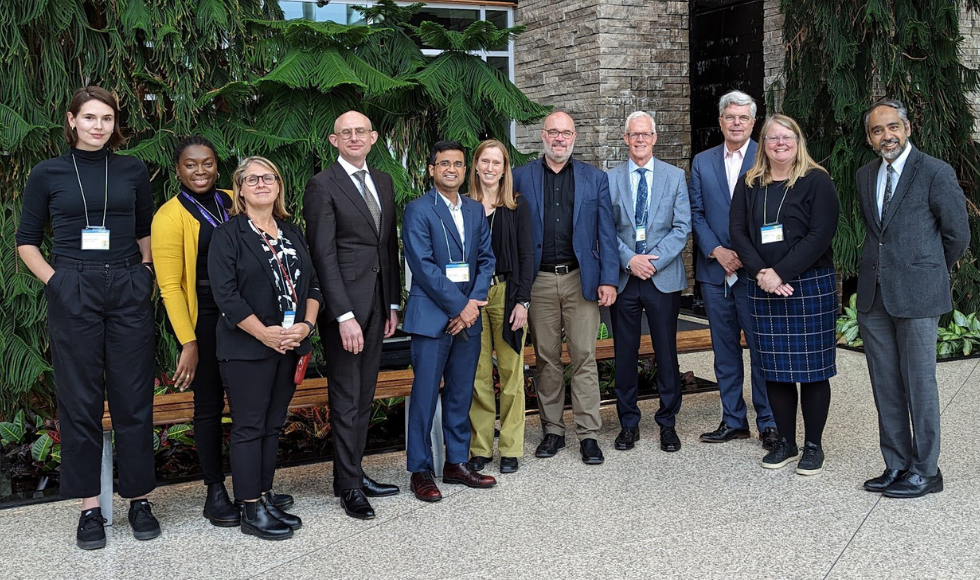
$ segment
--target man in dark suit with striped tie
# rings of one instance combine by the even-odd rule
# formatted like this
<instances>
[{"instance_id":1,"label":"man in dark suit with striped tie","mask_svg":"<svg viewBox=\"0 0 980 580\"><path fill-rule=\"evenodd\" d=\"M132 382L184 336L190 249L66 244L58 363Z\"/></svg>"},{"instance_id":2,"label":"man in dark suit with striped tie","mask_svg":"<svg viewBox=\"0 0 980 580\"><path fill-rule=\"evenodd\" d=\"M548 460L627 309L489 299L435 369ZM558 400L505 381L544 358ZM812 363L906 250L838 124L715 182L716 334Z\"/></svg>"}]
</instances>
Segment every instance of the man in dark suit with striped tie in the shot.
<instances>
[{"instance_id":1,"label":"man in dark suit with striped tie","mask_svg":"<svg viewBox=\"0 0 980 580\"><path fill-rule=\"evenodd\" d=\"M395 204L392 180L388 174L367 166L366 159L378 136L367 116L350 110L337 118L329 140L339 153L338 160L308 181L304 197L304 214L308 242L317 274L323 281L324 307L318 320L325 350L330 416L334 445L334 490L347 514L358 519L370 519L376 515L367 498L398 494L398 487L376 482L362 472L361 464L380 363L383 339L392 335L397 327L400 284Z\"/></svg>"},{"instance_id":2,"label":"man in dark suit with striped tie","mask_svg":"<svg viewBox=\"0 0 980 580\"><path fill-rule=\"evenodd\" d=\"M885 98L874 104L864 116L868 143L881 158L857 170L859 201L867 232L859 269L857 309L861 335L864 343L879 421L879 442L885 465L884 473L863 483L866 490L898 498L911 498L942 491L944 482L937 463L940 449L940 410L936 372L937 329L940 316L952 309L950 286L951 270L970 243L970 230L965 198L952 166L920 151L909 141L911 130L907 111L901 102Z\"/></svg>"}]
</instances>

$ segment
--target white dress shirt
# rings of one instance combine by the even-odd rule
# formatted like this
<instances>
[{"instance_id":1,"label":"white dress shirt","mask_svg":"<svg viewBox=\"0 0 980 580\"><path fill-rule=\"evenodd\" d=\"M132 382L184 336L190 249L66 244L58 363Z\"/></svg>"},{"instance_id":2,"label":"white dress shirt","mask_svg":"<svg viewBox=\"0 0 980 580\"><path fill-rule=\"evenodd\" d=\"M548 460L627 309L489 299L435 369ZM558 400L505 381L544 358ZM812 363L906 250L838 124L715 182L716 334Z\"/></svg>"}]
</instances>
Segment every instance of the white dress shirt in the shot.
<instances>
[{"instance_id":1,"label":"white dress shirt","mask_svg":"<svg viewBox=\"0 0 980 580\"><path fill-rule=\"evenodd\" d=\"M630 188L632 203L632 207L636 210L636 198L639 184L640 176L637 170L642 167L638 165L630 158L628 161L628 171L630 182ZM653 181L654 159L652 156L642 168L648 169L643 176L647 184L647 210L650 206L653 191L652 186ZM636 217L634 214L634 222Z\"/></svg>"},{"instance_id":2,"label":"white dress shirt","mask_svg":"<svg viewBox=\"0 0 980 580\"><path fill-rule=\"evenodd\" d=\"M733 197L733 193L739 177L740 172L749 144L749 140L746 140L742 147L734 151L730 151L726 144L725 148L724 159L727 181L729 188L730 198Z\"/></svg>"},{"instance_id":3,"label":"white dress shirt","mask_svg":"<svg viewBox=\"0 0 980 580\"><path fill-rule=\"evenodd\" d=\"M876 193L876 199L877 209L880 219L887 181L887 168L888 164L886 160L882 159L877 176ZM892 195L894 196L898 183L911 150L911 142L907 141L905 149L890 165L896 173L892 177Z\"/></svg>"},{"instance_id":4,"label":"white dress shirt","mask_svg":"<svg viewBox=\"0 0 980 580\"><path fill-rule=\"evenodd\" d=\"M462 211L462 202L461 195L457 193L457 203L454 205L450 200L437 190L438 195L446 205L449 210L453 220L456 226L459 237L464 249L464 253L459 260L455 260L455 255L452 255L450 259L455 262L461 262L465 261L465 239L464 221Z\"/></svg>"}]
</instances>

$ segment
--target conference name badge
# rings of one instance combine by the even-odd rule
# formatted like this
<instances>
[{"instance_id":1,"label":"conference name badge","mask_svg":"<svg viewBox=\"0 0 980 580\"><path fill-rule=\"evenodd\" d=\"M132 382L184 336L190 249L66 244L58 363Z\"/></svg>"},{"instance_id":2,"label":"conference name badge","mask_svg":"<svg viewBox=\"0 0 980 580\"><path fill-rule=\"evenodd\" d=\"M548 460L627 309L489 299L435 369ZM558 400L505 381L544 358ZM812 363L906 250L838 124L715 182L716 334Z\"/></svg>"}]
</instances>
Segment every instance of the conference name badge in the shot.
<instances>
[{"instance_id":1,"label":"conference name badge","mask_svg":"<svg viewBox=\"0 0 980 580\"><path fill-rule=\"evenodd\" d=\"M770 225L765 225L760 228L761 232L761 243L766 244L784 241L783 228L782 224L772 224Z\"/></svg>"},{"instance_id":2,"label":"conference name badge","mask_svg":"<svg viewBox=\"0 0 980 580\"><path fill-rule=\"evenodd\" d=\"M88 227L82 229L81 236L81 250L110 250L110 233L108 229L104 228Z\"/></svg>"},{"instance_id":3,"label":"conference name badge","mask_svg":"<svg viewBox=\"0 0 980 580\"><path fill-rule=\"evenodd\" d=\"M645 226L641 226L636 228L636 241L640 242L641 241L646 241L646 230Z\"/></svg>"},{"instance_id":4,"label":"conference name badge","mask_svg":"<svg viewBox=\"0 0 980 580\"><path fill-rule=\"evenodd\" d=\"M450 263L446 265L446 275L451 282L458 283L470 282L470 271L468 263Z\"/></svg>"}]
</instances>

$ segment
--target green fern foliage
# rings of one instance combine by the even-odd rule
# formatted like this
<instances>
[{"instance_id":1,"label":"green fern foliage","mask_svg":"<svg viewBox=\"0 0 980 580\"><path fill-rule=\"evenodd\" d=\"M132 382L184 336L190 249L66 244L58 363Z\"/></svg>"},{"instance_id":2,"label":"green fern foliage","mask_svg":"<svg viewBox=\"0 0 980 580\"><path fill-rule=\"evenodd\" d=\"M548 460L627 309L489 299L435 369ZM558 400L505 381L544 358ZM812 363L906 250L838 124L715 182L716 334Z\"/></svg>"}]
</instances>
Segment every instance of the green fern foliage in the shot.
<instances>
[{"instance_id":1,"label":"green fern foliage","mask_svg":"<svg viewBox=\"0 0 980 580\"><path fill-rule=\"evenodd\" d=\"M426 157L433 142L443 138L457 139L472 149L482 138L495 137L508 144L511 122L526 124L539 120L550 110L533 102L476 54L507 43L521 28L499 30L489 23L477 23L461 32L450 32L428 21L415 28L410 23L423 5L400 7L390 0L361 10L368 24L353 25L285 19L275 0L22 0L4 3L0 36L0 61L6 76L0 86L0 243L0 420L20 406L53 406L54 383L47 340L44 289L17 258L14 238L20 211L20 194L32 166L65 150L62 132L65 110L75 88L95 83L117 94L122 107L121 122L130 141L120 152L147 162L157 206L180 190L171 156L176 143L186 135L201 134L215 143L219 157L220 187L231 189L230 177L239 159L251 155L267 155L283 172L289 208L299 220L306 180L337 158L328 140L337 115L354 108L370 116L381 137L368 162L392 174L400 205L427 189ZM160 389L166 389L177 357L177 342L166 332L163 304L157 304L157 373ZM447 49L442 56L425 56L418 47L425 43ZM511 150L517 164L531 156Z\"/></svg>"}]
</instances>

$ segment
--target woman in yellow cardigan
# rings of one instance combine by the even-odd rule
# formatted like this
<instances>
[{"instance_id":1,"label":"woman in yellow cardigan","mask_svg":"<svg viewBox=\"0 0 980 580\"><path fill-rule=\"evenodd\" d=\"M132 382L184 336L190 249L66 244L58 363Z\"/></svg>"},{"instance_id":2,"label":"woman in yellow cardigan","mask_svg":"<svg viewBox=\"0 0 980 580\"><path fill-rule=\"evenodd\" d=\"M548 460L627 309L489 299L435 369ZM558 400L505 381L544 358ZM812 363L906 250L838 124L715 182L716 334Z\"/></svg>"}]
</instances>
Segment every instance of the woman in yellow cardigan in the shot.
<instances>
[{"instance_id":1,"label":"woman in yellow cardigan","mask_svg":"<svg viewBox=\"0 0 980 580\"><path fill-rule=\"evenodd\" d=\"M222 464L223 433L221 421L225 403L224 392L218 368L215 333L219 312L212 295L208 277L208 250L214 229L227 220L232 201L230 192L215 189L219 175L216 149L206 138L195 136L183 140L176 148L174 158L176 171L182 190L159 208L153 219L151 237L158 283L171 327L180 345L180 355L175 376L175 385L182 390L191 388L194 396L194 436L207 490L203 515L216 527L233 527L240 524L240 515L228 496ZM279 507L289 507L293 498L284 494L276 494L272 501Z\"/></svg>"}]
</instances>

